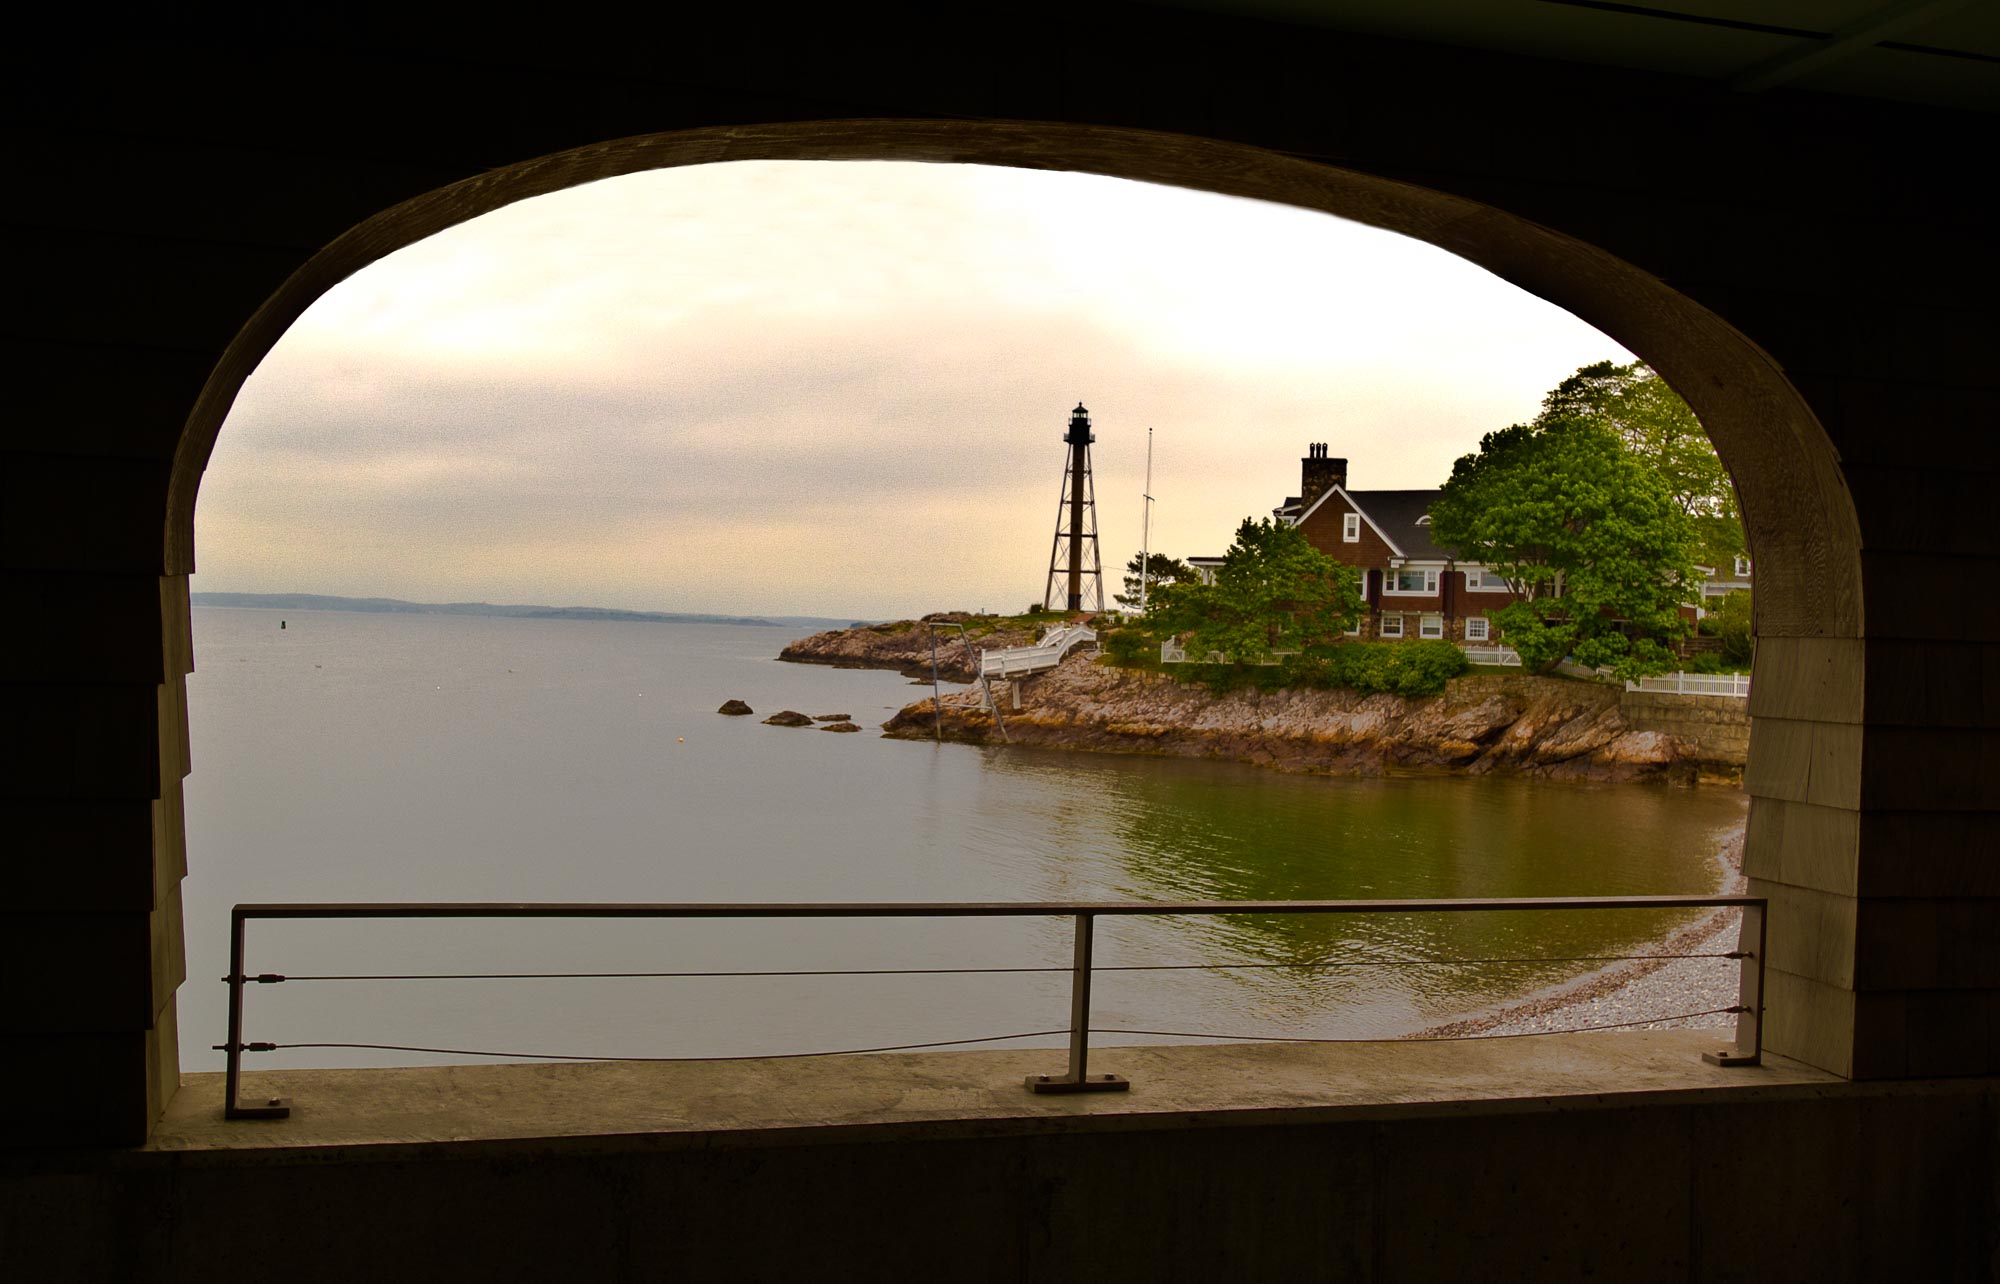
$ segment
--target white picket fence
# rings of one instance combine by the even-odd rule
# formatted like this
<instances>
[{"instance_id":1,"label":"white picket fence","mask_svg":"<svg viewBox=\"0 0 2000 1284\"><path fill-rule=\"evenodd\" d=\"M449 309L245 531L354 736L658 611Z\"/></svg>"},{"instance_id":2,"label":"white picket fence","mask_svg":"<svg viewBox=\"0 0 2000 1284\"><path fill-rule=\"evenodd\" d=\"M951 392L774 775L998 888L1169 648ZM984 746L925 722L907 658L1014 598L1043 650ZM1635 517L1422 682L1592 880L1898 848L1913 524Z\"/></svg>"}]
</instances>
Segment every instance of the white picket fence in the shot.
<instances>
[{"instance_id":1,"label":"white picket fence","mask_svg":"<svg viewBox=\"0 0 2000 1284\"><path fill-rule=\"evenodd\" d=\"M1161 664L1178 664L1191 662L1185 649L1176 642L1168 641L1161 644ZM1257 662L1261 666L1276 666L1300 653L1291 651L1270 652L1267 657ZM1231 663L1231 657L1219 651L1210 651L1200 659L1199 663L1212 664L1222 664Z\"/></svg>"},{"instance_id":2,"label":"white picket fence","mask_svg":"<svg viewBox=\"0 0 2000 1284\"><path fill-rule=\"evenodd\" d=\"M1476 646L1462 646L1461 649L1470 663L1486 665L1520 667L1522 663L1520 656L1512 648L1497 645L1484 647Z\"/></svg>"},{"instance_id":3,"label":"white picket fence","mask_svg":"<svg viewBox=\"0 0 2000 1284\"><path fill-rule=\"evenodd\" d=\"M1628 680L1625 684L1626 691L1670 694L1701 695L1747 698L1750 691L1750 676L1742 674L1698 674L1683 672L1650 676L1634 681Z\"/></svg>"}]
</instances>

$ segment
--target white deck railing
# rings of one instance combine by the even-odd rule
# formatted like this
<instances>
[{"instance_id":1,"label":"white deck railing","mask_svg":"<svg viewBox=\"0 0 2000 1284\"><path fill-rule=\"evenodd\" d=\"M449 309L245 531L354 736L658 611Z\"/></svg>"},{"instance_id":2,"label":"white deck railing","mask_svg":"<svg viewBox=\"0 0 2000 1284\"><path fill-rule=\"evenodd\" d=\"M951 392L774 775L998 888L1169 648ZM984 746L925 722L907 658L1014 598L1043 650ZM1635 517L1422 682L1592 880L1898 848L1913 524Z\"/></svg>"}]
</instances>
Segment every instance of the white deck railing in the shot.
<instances>
[{"instance_id":1,"label":"white deck railing","mask_svg":"<svg viewBox=\"0 0 2000 1284\"><path fill-rule=\"evenodd\" d=\"M1032 674L1052 668L1077 646L1096 643L1098 634L1088 626L1064 626L1053 628L1034 646L981 651L981 676L1004 678Z\"/></svg>"}]
</instances>

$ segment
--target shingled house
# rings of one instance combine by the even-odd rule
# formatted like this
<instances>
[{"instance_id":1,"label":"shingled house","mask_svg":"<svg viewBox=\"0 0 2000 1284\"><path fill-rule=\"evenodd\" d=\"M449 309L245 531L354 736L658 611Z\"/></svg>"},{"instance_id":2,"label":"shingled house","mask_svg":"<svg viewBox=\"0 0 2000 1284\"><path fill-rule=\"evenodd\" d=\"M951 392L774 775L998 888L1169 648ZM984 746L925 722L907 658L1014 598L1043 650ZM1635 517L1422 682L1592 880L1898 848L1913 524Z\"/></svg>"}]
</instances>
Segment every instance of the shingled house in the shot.
<instances>
[{"instance_id":1,"label":"shingled house","mask_svg":"<svg viewBox=\"0 0 2000 1284\"><path fill-rule=\"evenodd\" d=\"M1432 541L1428 508L1441 495L1439 489L1351 491L1347 486L1347 459L1328 457L1326 443L1313 443L1302 460L1300 492L1272 511L1275 518L1299 526L1317 549L1360 572L1366 609L1355 636L1386 640L1414 638L1447 640L1476 646L1497 642L1500 633L1487 616L1519 598L1502 579L1476 563L1462 562ZM1223 563L1221 557L1194 557L1188 563L1207 577Z\"/></svg>"}]
</instances>

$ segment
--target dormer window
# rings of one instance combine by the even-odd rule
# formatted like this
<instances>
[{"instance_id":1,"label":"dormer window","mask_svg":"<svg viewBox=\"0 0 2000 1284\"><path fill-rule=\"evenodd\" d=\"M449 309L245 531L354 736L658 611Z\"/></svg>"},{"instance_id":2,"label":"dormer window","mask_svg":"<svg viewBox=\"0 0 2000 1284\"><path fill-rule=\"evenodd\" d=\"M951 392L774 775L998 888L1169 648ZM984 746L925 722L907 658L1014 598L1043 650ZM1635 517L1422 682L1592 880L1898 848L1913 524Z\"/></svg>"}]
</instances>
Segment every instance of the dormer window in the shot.
<instances>
[{"instance_id":1,"label":"dormer window","mask_svg":"<svg viewBox=\"0 0 2000 1284\"><path fill-rule=\"evenodd\" d=\"M1416 524L1420 526L1427 526L1431 524L1431 518L1427 513L1418 519Z\"/></svg>"},{"instance_id":2,"label":"dormer window","mask_svg":"<svg viewBox=\"0 0 2000 1284\"><path fill-rule=\"evenodd\" d=\"M1342 537L1344 542L1358 542L1360 533L1360 514L1351 512L1343 515Z\"/></svg>"},{"instance_id":3,"label":"dormer window","mask_svg":"<svg viewBox=\"0 0 2000 1284\"><path fill-rule=\"evenodd\" d=\"M1751 572L1751 563L1748 557L1738 554L1734 559L1734 575L1738 578L1743 578L1749 576Z\"/></svg>"}]
</instances>

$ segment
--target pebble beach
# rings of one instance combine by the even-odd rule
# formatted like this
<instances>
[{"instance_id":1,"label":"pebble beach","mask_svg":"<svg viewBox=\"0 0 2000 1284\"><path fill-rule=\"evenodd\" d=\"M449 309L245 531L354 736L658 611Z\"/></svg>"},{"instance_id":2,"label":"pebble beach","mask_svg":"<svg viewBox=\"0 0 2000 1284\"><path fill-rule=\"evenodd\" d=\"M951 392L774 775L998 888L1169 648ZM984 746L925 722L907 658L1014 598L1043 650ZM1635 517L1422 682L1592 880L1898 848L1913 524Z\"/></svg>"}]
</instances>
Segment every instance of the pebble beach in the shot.
<instances>
[{"instance_id":1,"label":"pebble beach","mask_svg":"<svg viewBox=\"0 0 2000 1284\"><path fill-rule=\"evenodd\" d=\"M1635 959L1612 964L1521 1001L1479 1012L1410 1034L1413 1039L1507 1037L1598 1028L1643 1029L1694 1028L1728 1029L1734 1025L1734 1014L1718 1011L1737 1003L1739 970L1734 960L1711 958ZM1717 908L1637 953L1668 955L1696 955L1728 952L1736 948L1741 911ZM1716 850L1717 895L1744 891L1742 868L1743 832L1739 829Z\"/></svg>"}]
</instances>

